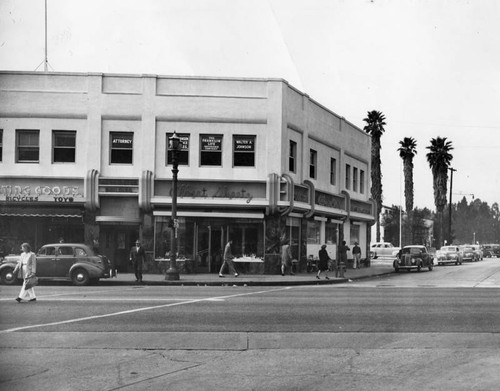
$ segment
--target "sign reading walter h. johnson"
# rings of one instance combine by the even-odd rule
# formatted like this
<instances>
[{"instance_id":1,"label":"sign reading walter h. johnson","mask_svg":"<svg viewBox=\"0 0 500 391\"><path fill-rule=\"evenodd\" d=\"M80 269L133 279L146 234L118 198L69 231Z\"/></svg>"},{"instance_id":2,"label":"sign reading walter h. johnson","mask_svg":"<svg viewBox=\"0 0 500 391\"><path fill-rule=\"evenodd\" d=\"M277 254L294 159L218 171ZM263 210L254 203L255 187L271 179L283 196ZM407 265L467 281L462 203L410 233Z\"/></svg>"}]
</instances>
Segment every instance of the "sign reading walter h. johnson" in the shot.
<instances>
[{"instance_id":1,"label":"sign reading walter h. johnson","mask_svg":"<svg viewBox=\"0 0 500 391\"><path fill-rule=\"evenodd\" d=\"M38 185L0 185L0 201L13 202L47 202L64 203L83 202L85 201L83 193L79 186L74 186L70 185L66 186Z\"/></svg>"}]
</instances>

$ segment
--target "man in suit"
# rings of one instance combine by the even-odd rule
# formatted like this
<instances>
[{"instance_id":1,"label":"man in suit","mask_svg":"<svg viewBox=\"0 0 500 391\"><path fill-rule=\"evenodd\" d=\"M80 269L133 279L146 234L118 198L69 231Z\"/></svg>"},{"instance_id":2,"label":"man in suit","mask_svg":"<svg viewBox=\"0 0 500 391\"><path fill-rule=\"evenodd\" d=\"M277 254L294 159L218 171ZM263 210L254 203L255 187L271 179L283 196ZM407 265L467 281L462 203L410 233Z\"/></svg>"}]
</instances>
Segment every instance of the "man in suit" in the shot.
<instances>
[{"instance_id":1,"label":"man in suit","mask_svg":"<svg viewBox=\"0 0 500 391\"><path fill-rule=\"evenodd\" d=\"M136 278L136 282L142 283L143 278L142 273L143 269L143 265L146 260L146 256L144 249L141 245L140 239L136 240L136 245L131 248L130 255L130 260L133 265Z\"/></svg>"}]
</instances>

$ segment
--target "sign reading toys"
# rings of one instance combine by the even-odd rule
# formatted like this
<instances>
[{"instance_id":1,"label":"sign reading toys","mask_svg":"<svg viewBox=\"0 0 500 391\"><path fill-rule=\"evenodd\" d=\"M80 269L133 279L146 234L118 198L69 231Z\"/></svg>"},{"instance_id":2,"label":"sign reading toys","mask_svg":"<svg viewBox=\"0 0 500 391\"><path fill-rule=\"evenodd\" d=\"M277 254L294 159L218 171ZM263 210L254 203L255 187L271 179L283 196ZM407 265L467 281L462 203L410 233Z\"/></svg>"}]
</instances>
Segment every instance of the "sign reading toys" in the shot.
<instances>
[{"instance_id":1,"label":"sign reading toys","mask_svg":"<svg viewBox=\"0 0 500 391\"><path fill-rule=\"evenodd\" d=\"M201 151L204 152L218 152L222 151L222 135L202 135L201 138Z\"/></svg>"}]
</instances>

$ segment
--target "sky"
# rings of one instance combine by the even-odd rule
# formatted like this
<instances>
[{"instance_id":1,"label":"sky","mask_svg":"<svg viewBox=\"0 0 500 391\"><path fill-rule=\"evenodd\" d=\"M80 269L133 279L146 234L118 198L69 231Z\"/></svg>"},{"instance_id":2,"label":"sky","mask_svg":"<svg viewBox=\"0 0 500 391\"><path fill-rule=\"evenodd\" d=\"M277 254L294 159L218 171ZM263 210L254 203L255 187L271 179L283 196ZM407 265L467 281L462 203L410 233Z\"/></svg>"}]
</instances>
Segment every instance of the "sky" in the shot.
<instances>
[{"instance_id":1,"label":"sky","mask_svg":"<svg viewBox=\"0 0 500 391\"><path fill-rule=\"evenodd\" d=\"M60 72L96 72L196 76L282 78L324 106L361 128L368 111L377 110L384 113L387 124L381 142L384 205L404 205L402 164L397 150L403 137L414 137L417 142L417 154L414 160L415 207L434 209L432 174L426 159L431 138L445 137L453 144L453 203L465 197L468 202L478 198L490 205L500 200L500 0L131 0L47 0L47 46L49 70ZM43 71L44 53L45 0L0 0L0 70Z\"/></svg>"}]
</instances>

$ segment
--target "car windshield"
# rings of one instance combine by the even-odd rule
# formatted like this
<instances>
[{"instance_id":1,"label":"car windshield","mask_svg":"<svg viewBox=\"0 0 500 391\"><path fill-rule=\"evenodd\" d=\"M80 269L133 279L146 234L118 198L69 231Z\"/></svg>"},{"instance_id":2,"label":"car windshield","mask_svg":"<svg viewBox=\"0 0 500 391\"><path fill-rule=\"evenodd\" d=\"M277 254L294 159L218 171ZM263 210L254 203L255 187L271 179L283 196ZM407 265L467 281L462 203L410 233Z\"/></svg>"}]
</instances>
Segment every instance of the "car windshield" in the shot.
<instances>
[{"instance_id":1,"label":"car windshield","mask_svg":"<svg viewBox=\"0 0 500 391\"><path fill-rule=\"evenodd\" d=\"M422 249L420 248L404 248L402 251L403 254L411 254L418 255L422 253Z\"/></svg>"}]
</instances>

